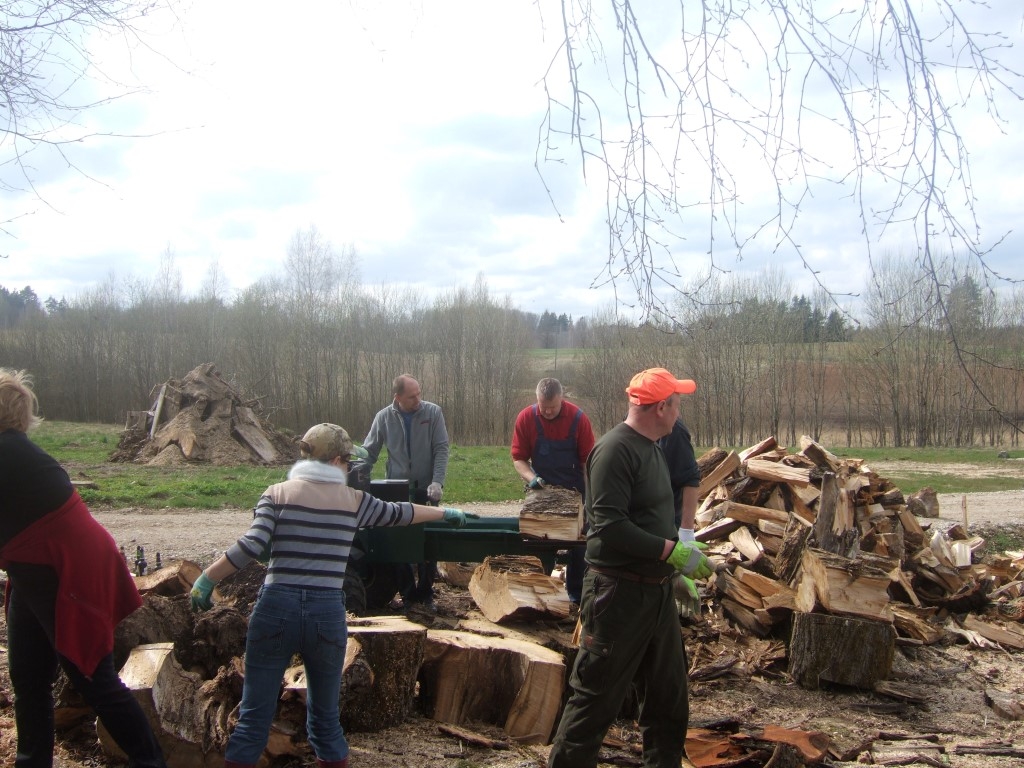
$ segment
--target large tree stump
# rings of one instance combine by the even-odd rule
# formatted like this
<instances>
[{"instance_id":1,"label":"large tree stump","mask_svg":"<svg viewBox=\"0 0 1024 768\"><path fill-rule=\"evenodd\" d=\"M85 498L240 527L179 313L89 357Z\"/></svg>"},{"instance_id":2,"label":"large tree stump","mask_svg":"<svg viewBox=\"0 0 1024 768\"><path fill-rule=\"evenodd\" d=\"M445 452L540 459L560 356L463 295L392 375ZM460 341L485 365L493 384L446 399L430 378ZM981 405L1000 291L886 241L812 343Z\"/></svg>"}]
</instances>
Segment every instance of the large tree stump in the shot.
<instances>
[{"instance_id":1,"label":"large tree stump","mask_svg":"<svg viewBox=\"0 0 1024 768\"><path fill-rule=\"evenodd\" d=\"M402 617L375 617L350 620L348 641L343 679L341 720L346 729L354 731L376 731L402 723L412 710L416 689L416 679L423 657L427 629ZM368 671L372 674L372 684L366 686Z\"/></svg>"},{"instance_id":2,"label":"large tree stump","mask_svg":"<svg viewBox=\"0 0 1024 768\"><path fill-rule=\"evenodd\" d=\"M560 653L531 642L503 637L485 637L470 633L446 630L429 630L421 674L421 696L431 717L438 721L461 724L476 720L500 725L510 737L522 743L547 744L561 707L566 669Z\"/></svg>"},{"instance_id":3,"label":"large tree stump","mask_svg":"<svg viewBox=\"0 0 1024 768\"><path fill-rule=\"evenodd\" d=\"M475 571L469 583L469 591L476 604L487 618L495 623L543 618L565 619L569 616L570 604L563 582L546 574L538 559L533 557L488 557Z\"/></svg>"},{"instance_id":4,"label":"large tree stump","mask_svg":"<svg viewBox=\"0 0 1024 768\"><path fill-rule=\"evenodd\" d=\"M871 690L877 682L886 678L891 671L895 648L895 631L889 623L823 614L797 613L794 617L789 650L789 673L798 684L807 689L817 689L823 681Z\"/></svg>"},{"instance_id":5,"label":"large tree stump","mask_svg":"<svg viewBox=\"0 0 1024 768\"><path fill-rule=\"evenodd\" d=\"M136 698L150 721L162 749L169 768L220 768L223 764L223 752L227 737L227 726L224 703L215 697L200 694L205 683L199 675L182 669L174 657L173 643L157 643L136 646L120 672L120 677ZM101 746L106 753L119 759L127 759L99 721L97 731Z\"/></svg>"}]
</instances>

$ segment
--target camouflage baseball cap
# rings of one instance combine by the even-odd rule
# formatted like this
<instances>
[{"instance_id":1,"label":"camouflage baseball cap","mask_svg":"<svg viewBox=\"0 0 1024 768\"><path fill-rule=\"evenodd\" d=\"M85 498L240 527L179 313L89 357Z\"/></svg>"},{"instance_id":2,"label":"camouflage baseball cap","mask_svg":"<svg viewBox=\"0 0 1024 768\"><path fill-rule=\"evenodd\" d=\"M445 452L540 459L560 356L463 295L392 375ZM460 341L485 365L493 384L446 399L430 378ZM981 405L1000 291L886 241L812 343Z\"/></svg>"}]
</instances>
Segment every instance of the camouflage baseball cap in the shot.
<instances>
[{"instance_id":1,"label":"camouflage baseball cap","mask_svg":"<svg viewBox=\"0 0 1024 768\"><path fill-rule=\"evenodd\" d=\"M299 442L301 457L327 462L338 456L348 456L356 458L367 458L368 454L364 448L354 445L347 431L340 426L330 423L321 423L310 428Z\"/></svg>"}]
</instances>

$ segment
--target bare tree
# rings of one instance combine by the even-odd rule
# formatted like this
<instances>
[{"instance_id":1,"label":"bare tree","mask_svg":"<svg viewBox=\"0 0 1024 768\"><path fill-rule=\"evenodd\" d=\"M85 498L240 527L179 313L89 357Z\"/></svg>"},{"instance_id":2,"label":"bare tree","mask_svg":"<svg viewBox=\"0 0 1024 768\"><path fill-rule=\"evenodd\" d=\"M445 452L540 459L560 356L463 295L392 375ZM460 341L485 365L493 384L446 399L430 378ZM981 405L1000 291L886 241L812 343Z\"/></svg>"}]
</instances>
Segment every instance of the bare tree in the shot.
<instances>
[{"instance_id":1,"label":"bare tree","mask_svg":"<svg viewBox=\"0 0 1024 768\"><path fill-rule=\"evenodd\" d=\"M68 166L75 166L64 149L97 134L80 119L90 110L132 91L131 87L116 81L109 71L94 65L94 47L98 37L120 37L128 48L145 44L139 31L144 18L150 18L159 10L172 8L173 0L26 0L0 4L0 139L4 152L0 159L0 167L14 168L14 173L0 174L0 189L33 188L34 169L29 154L42 147L53 149ZM105 93L100 93L95 85L106 80Z\"/></svg>"},{"instance_id":2,"label":"bare tree","mask_svg":"<svg viewBox=\"0 0 1024 768\"><path fill-rule=\"evenodd\" d=\"M1023 77L1009 65L1013 33L1022 31L1020 7L954 0L834 3L817 0L786 0L782 2L685 0L641 7L629 0L560 0L563 43L544 80L550 100L539 155L563 159L564 135L572 142L586 169L595 166L608 182L609 252L600 281L626 285L647 314L668 311L663 295L680 288L680 258L707 252L714 268L754 250L798 259L818 278L800 244L802 220L816 195L833 203L849 196L859 222L867 260L872 260L876 241L889 229L906 229L916 240L918 261L931 271L938 242L969 251L986 282L1005 277L989 266L978 223L966 142L959 122L978 106L1001 125L1000 99L1018 100ZM755 204L770 200L768 212Z\"/></svg>"}]
</instances>

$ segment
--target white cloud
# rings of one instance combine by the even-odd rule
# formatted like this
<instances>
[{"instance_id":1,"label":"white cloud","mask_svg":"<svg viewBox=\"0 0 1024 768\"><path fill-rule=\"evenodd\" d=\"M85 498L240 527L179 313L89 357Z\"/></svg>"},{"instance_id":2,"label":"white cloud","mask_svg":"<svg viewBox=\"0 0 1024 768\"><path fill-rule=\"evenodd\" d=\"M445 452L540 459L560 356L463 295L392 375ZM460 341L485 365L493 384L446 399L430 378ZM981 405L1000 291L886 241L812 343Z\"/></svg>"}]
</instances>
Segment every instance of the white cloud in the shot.
<instances>
[{"instance_id":1,"label":"white cloud","mask_svg":"<svg viewBox=\"0 0 1024 768\"><path fill-rule=\"evenodd\" d=\"M611 288L590 289L608 258L604 183L591 165L584 184L572 145L557 148L566 163L535 166L537 134L547 101L540 82L558 44L558 18L543 19L531 3L423 2L294 3L285 14L267 2L196 3L178 28L156 19L151 44L163 57L137 47L127 59L120 38L96 47L106 69L149 90L85 114L86 130L151 135L147 138L98 138L68 148L67 159L45 151L32 156L38 196L3 194L5 209L26 216L9 221L0 235L0 283L16 289L30 284L40 296L71 296L111 273L151 279L162 253L170 246L190 292L198 289L210 262L217 260L235 290L281 267L291 236L313 224L338 247L352 244L361 256L364 285L391 283L430 297L484 275L493 294L509 294L522 309L586 314L608 306ZM797 239L810 266L839 287L862 286L866 263L857 214L840 194L820 186L806 203ZM1013 227L1021 197L1010 160L1020 156L1016 127L1024 111L1011 102L1010 127L1002 134L975 114L965 115L965 133L978 140L972 156L983 233L994 238ZM749 175L755 151L748 147L723 153L742 180L744 221L759 221L774 192L773 179ZM687 213L685 239L672 245L684 276L706 262L702 210ZM719 266L753 272L778 257L767 236L754 243L739 262L724 242ZM683 179L695 204L706 200L706 171L695 161ZM785 269L801 290L809 291L812 282L790 253ZM915 247L903 233L893 231L880 247ZM829 139L820 130L806 139L827 156ZM677 27L665 22L663 46Z\"/></svg>"}]
</instances>

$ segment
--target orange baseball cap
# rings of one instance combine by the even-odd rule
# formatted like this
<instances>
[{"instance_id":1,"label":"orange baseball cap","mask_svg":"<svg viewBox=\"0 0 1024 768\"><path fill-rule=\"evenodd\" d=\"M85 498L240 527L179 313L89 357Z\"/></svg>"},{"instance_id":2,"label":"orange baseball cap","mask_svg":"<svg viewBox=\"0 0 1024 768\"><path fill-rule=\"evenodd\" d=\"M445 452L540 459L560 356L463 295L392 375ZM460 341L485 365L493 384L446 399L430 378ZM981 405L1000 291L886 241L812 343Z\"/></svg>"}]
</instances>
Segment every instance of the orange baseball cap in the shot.
<instances>
[{"instance_id":1,"label":"orange baseball cap","mask_svg":"<svg viewBox=\"0 0 1024 768\"><path fill-rule=\"evenodd\" d=\"M643 371L635 375L626 389L630 404L641 405L656 403L666 399L674 393L683 394L693 394L697 388L696 382L689 379L676 379L673 374L663 368L651 368Z\"/></svg>"}]
</instances>

